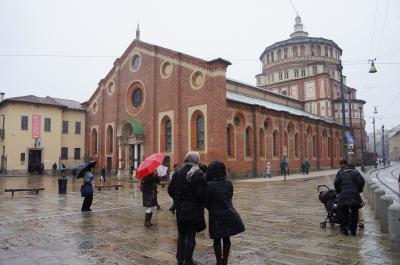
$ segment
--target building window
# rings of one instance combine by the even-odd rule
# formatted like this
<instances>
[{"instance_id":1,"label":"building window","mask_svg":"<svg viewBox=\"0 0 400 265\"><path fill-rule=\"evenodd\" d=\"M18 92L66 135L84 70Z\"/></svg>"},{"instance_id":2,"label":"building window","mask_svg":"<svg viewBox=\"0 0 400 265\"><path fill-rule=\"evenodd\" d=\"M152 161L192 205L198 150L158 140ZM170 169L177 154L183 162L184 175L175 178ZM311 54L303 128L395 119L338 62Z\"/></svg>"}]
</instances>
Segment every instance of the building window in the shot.
<instances>
[{"instance_id":1,"label":"building window","mask_svg":"<svg viewBox=\"0 0 400 265\"><path fill-rule=\"evenodd\" d=\"M234 129L232 125L230 123L227 128L227 153L228 157L234 157L234 151L235 153L234 146Z\"/></svg>"},{"instance_id":2,"label":"building window","mask_svg":"<svg viewBox=\"0 0 400 265\"><path fill-rule=\"evenodd\" d=\"M63 160L67 160L68 158L68 148L66 147L62 147L61 150L61 159Z\"/></svg>"},{"instance_id":3,"label":"building window","mask_svg":"<svg viewBox=\"0 0 400 265\"><path fill-rule=\"evenodd\" d=\"M172 124L170 119L168 119L165 123L165 150L170 152L171 150L172 152Z\"/></svg>"},{"instance_id":4,"label":"building window","mask_svg":"<svg viewBox=\"0 0 400 265\"><path fill-rule=\"evenodd\" d=\"M97 154L97 130L95 129L92 130L91 139L91 155L96 156Z\"/></svg>"},{"instance_id":5,"label":"building window","mask_svg":"<svg viewBox=\"0 0 400 265\"><path fill-rule=\"evenodd\" d=\"M203 150L204 148L204 117L201 115L199 115L196 120L196 149L199 150Z\"/></svg>"},{"instance_id":6,"label":"building window","mask_svg":"<svg viewBox=\"0 0 400 265\"><path fill-rule=\"evenodd\" d=\"M296 132L295 137L295 157L298 157L299 155L299 136Z\"/></svg>"},{"instance_id":7,"label":"building window","mask_svg":"<svg viewBox=\"0 0 400 265\"><path fill-rule=\"evenodd\" d=\"M81 149L79 148L75 148L74 151L74 160L80 160L81 158Z\"/></svg>"},{"instance_id":8,"label":"building window","mask_svg":"<svg viewBox=\"0 0 400 265\"><path fill-rule=\"evenodd\" d=\"M261 128L260 131L260 138L259 142L260 152L260 157L265 158L265 136L264 129Z\"/></svg>"},{"instance_id":9,"label":"building window","mask_svg":"<svg viewBox=\"0 0 400 265\"><path fill-rule=\"evenodd\" d=\"M28 130L28 116L22 116L21 119L21 130Z\"/></svg>"},{"instance_id":10,"label":"building window","mask_svg":"<svg viewBox=\"0 0 400 265\"><path fill-rule=\"evenodd\" d=\"M279 73L279 80L282 80L283 78L283 74L281 73Z\"/></svg>"},{"instance_id":11,"label":"building window","mask_svg":"<svg viewBox=\"0 0 400 265\"><path fill-rule=\"evenodd\" d=\"M132 95L132 104L135 108L139 108L141 106L142 100L142 92L140 88L136 88Z\"/></svg>"},{"instance_id":12,"label":"building window","mask_svg":"<svg viewBox=\"0 0 400 265\"><path fill-rule=\"evenodd\" d=\"M81 122L75 122L75 134L81 134Z\"/></svg>"},{"instance_id":13,"label":"building window","mask_svg":"<svg viewBox=\"0 0 400 265\"><path fill-rule=\"evenodd\" d=\"M45 118L44 121L44 131L46 132L50 132L51 130L51 118Z\"/></svg>"},{"instance_id":14,"label":"building window","mask_svg":"<svg viewBox=\"0 0 400 265\"><path fill-rule=\"evenodd\" d=\"M68 134L68 123L70 122L66 121L63 121L62 128L62 133L64 134Z\"/></svg>"},{"instance_id":15,"label":"building window","mask_svg":"<svg viewBox=\"0 0 400 265\"><path fill-rule=\"evenodd\" d=\"M287 71L285 74L285 79L288 79L289 77L289 75Z\"/></svg>"},{"instance_id":16,"label":"building window","mask_svg":"<svg viewBox=\"0 0 400 265\"><path fill-rule=\"evenodd\" d=\"M313 157L317 157L317 139L315 135L313 137L313 144L312 149L313 153Z\"/></svg>"},{"instance_id":17,"label":"building window","mask_svg":"<svg viewBox=\"0 0 400 265\"><path fill-rule=\"evenodd\" d=\"M294 72L294 76L297 77L299 77L299 74L298 70L295 70Z\"/></svg>"},{"instance_id":18,"label":"building window","mask_svg":"<svg viewBox=\"0 0 400 265\"><path fill-rule=\"evenodd\" d=\"M107 148L106 152L107 154L111 154L113 151L114 142L113 127L110 125L107 126L106 137L106 148Z\"/></svg>"},{"instance_id":19,"label":"building window","mask_svg":"<svg viewBox=\"0 0 400 265\"><path fill-rule=\"evenodd\" d=\"M301 76L304 77L305 77L306 73L305 75L305 70L303 70L305 69L301 70Z\"/></svg>"},{"instance_id":20,"label":"building window","mask_svg":"<svg viewBox=\"0 0 400 265\"><path fill-rule=\"evenodd\" d=\"M318 67L314 66L312 67L312 71L314 75L317 74L317 68Z\"/></svg>"},{"instance_id":21,"label":"building window","mask_svg":"<svg viewBox=\"0 0 400 265\"><path fill-rule=\"evenodd\" d=\"M328 137L328 158L331 158L332 156L332 142L330 137Z\"/></svg>"},{"instance_id":22,"label":"building window","mask_svg":"<svg viewBox=\"0 0 400 265\"><path fill-rule=\"evenodd\" d=\"M136 54L132 57L131 62L131 68L133 71L137 71L139 69L141 62L141 58L139 54Z\"/></svg>"},{"instance_id":23,"label":"building window","mask_svg":"<svg viewBox=\"0 0 400 265\"><path fill-rule=\"evenodd\" d=\"M279 156L279 152L278 149L279 151L278 140L278 132L276 130L273 132L272 143L272 151L273 157L277 157Z\"/></svg>"},{"instance_id":24,"label":"building window","mask_svg":"<svg viewBox=\"0 0 400 265\"><path fill-rule=\"evenodd\" d=\"M21 162L25 162L25 153L20 153L20 160Z\"/></svg>"},{"instance_id":25,"label":"building window","mask_svg":"<svg viewBox=\"0 0 400 265\"><path fill-rule=\"evenodd\" d=\"M245 133L245 153L247 157L252 157L253 152L254 148L253 144L253 132L251 128L249 127L247 127Z\"/></svg>"}]
</instances>

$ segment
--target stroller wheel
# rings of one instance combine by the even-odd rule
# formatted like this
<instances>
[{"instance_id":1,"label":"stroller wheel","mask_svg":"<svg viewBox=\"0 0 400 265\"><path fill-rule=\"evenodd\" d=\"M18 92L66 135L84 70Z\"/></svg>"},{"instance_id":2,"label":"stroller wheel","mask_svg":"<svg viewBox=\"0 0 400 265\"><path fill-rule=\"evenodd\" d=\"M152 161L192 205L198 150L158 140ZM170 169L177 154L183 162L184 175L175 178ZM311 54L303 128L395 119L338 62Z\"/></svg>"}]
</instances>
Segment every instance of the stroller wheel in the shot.
<instances>
[{"instance_id":1,"label":"stroller wheel","mask_svg":"<svg viewBox=\"0 0 400 265\"><path fill-rule=\"evenodd\" d=\"M326 228L326 222L321 222L320 225L321 228Z\"/></svg>"}]
</instances>

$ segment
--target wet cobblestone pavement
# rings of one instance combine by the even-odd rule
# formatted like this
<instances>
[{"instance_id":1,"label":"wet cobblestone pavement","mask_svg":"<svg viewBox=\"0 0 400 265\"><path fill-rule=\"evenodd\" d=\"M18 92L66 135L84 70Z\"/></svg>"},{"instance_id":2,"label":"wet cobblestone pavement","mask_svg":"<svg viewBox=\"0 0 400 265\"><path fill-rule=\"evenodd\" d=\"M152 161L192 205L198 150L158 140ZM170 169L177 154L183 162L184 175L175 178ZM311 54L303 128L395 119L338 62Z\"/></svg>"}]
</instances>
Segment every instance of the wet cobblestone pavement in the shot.
<instances>
[{"instance_id":1,"label":"wet cobblestone pavement","mask_svg":"<svg viewBox=\"0 0 400 265\"><path fill-rule=\"evenodd\" d=\"M159 201L163 210L156 212L153 218L154 227L144 228L144 210L142 206L141 195L136 183L118 181L125 186L119 190L110 189L95 193L92 213L80 213L82 199L79 192L81 181L73 184L69 178L67 195L57 195L57 177L29 177L0 177L0 264L149 264L175 264L176 225L174 216L168 211L171 201L166 192L166 188L160 188ZM246 232L232 238L231 264L251 265L262 264L400 264L400 250L389 241L387 234L382 234L370 208L366 206L363 210L365 221L365 228L355 237L345 237L340 235L338 230L329 228L323 229L319 227L319 222L327 215L323 206L318 200L316 186L320 184L331 184L332 179L328 177L309 180L298 180L267 182L235 182L234 204L241 215L246 226ZM197 245L194 257L201 264L213 264L214 258L211 241L206 231L197 235ZM42 186L47 189L36 195L18 191L12 199L11 193L4 193L5 188L29 187L27 186ZM115 183L116 179L108 182Z\"/></svg>"}]
</instances>

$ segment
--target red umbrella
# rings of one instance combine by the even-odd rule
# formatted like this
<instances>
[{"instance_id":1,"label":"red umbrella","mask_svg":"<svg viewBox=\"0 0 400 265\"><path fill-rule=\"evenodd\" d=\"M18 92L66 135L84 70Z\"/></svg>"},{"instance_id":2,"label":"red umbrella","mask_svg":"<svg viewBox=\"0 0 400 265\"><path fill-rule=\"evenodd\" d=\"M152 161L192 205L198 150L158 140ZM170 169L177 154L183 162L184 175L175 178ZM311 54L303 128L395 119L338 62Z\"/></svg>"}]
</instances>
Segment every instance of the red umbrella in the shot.
<instances>
[{"instance_id":1,"label":"red umbrella","mask_svg":"<svg viewBox=\"0 0 400 265\"><path fill-rule=\"evenodd\" d=\"M154 172L157 168L157 167L161 165L164 159L164 155L160 153L155 153L157 154L153 154L145 159L146 160L142 161L136 171L136 176L139 180L148 175Z\"/></svg>"}]
</instances>

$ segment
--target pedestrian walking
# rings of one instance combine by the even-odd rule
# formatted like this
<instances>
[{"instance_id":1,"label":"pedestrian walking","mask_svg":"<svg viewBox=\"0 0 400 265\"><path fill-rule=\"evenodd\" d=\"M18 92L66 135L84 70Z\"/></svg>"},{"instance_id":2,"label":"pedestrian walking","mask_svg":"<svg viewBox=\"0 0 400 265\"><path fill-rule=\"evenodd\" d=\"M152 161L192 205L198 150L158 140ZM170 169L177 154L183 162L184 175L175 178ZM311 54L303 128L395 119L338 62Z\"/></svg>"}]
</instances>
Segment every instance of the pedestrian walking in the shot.
<instances>
[{"instance_id":1,"label":"pedestrian walking","mask_svg":"<svg viewBox=\"0 0 400 265\"><path fill-rule=\"evenodd\" d=\"M106 181L106 169L103 167L101 170L101 175L100 180L104 182Z\"/></svg>"},{"instance_id":2,"label":"pedestrian walking","mask_svg":"<svg viewBox=\"0 0 400 265\"><path fill-rule=\"evenodd\" d=\"M157 186L160 182L160 177L159 179L156 169L154 172L144 177L141 181L141 187L143 203L143 207L145 207L146 208L145 213L145 221L144 226L149 227L153 225L151 222L152 217L153 213L152 211L152 207L157 206L158 206L157 197Z\"/></svg>"},{"instance_id":3,"label":"pedestrian walking","mask_svg":"<svg viewBox=\"0 0 400 265\"><path fill-rule=\"evenodd\" d=\"M55 175L57 170L57 163L53 163L52 168L54 176Z\"/></svg>"},{"instance_id":4,"label":"pedestrian walking","mask_svg":"<svg viewBox=\"0 0 400 265\"><path fill-rule=\"evenodd\" d=\"M268 161L266 165L264 176L264 178L267 177L272 178L272 172L271 163Z\"/></svg>"},{"instance_id":5,"label":"pedestrian walking","mask_svg":"<svg viewBox=\"0 0 400 265\"><path fill-rule=\"evenodd\" d=\"M310 170L310 163L307 158L306 158L303 163L304 167L304 171L303 175L305 173L307 176Z\"/></svg>"},{"instance_id":6,"label":"pedestrian walking","mask_svg":"<svg viewBox=\"0 0 400 265\"><path fill-rule=\"evenodd\" d=\"M196 233L200 232L206 228L204 216L204 208L203 203L206 186L206 182L202 172L199 168L200 160L200 156L198 152L191 151L186 154L183 167L175 172L168 189L169 194L175 202L178 233L177 249L176 256L178 265L191 265L196 264L192 258L196 243Z\"/></svg>"},{"instance_id":7,"label":"pedestrian walking","mask_svg":"<svg viewBox=\"0 0 400 265\"><path fill-rule=\"evenodd\" d=\"M174 164L174 166L173 170L170 175L170 181L171 181L174 174L179 168L179 164ZM169 207L169 211L173 214L175 214L176 206L175 208L175 203L174 200L170 208Z\"/></svg>"},{"instance_id":8,"label":"pedestrian walking","mask_svg":"<svg viewBox=\"0 0 400 265\"><path fill-rule=\"evenodd\" d=\"M60 169L59 167L60 175L63 177L65 177L65 172L66 168L64 164L65 163L60 163Z\"/></svg>"},{"instance_id":9,"label":"pedestrian walking","mask_svg":"<svg viewBox=\"0 0 400 265\"><path fill-rule=\"evenodd\" d=\"M245 228L240 216L234 208L232 204L233 188L232 182L226 179L226 169L225 164L219 161L214 161L209 164L206 175L207 183L204 204L209 212L209 234L211 239L213 239L213 246L216 259L216 265L224 265L228 264L228 260L231 244L230 237L245 231ZM222 247L221 241L224 243Z\"/></svg>"},{"instance_id":10,"label":"pedestrian walking","mask_svg":"<svg viewBox=\"0 0 400 265\"><path fill-rule=\"evenodd\" d=\"M365 180L357 170L352 165L348 165L347 160L343 160L339 162L342 170L338 172L334 182L335 190L338 195L337 197L339 210L342 217L340 226L342 234L348 235L350 230L351 235L355 236L357 231L358 217L358 210L363 206L363 202L360 195L363 189L365 184Z\"/></svg>"},{"instance_id":11,"label":"pedestrian walking","mask_svg":"<svg viewBox=\"0 0 400 265\"><path fill-rule=\"evenodd\" d=\"M82 186L81 187L81 196L85 198L84 199L81 209L81 211L92 211L91 207L93 199L94 188L93 186L94 174L93 176L94 167L90 167L90 168L84 175L84 182Z\"/></svg>"},{"instance_id":12,"label":"pedestrian walking","mask_svg":"<svg viewBox=\"0 0 400 265\"><path fill-rule=\"evenodd\" d=\"M74 165L71 170L72 177L73 183L75 183L77 179L77 177L78 169L76 165Z\"/></svg>"}]
</instances>

